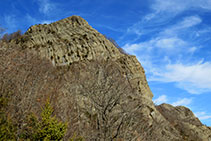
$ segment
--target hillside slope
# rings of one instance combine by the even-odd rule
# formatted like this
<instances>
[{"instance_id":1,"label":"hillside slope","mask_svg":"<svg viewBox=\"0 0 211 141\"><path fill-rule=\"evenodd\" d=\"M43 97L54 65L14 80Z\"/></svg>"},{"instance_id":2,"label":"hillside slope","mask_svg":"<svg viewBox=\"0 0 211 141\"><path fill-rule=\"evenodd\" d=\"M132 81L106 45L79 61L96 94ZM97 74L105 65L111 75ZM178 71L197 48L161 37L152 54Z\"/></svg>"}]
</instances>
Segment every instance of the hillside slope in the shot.
<instances>
[{"instance_id":1,"label":"hillside slope","mask_svg":"<svg viewBox=\"0 0 211 141\"><path fill-rule=\"evenodd\" d=\"M135 56L124 54L112 43L101 34L94 29L82 18L78 16L73 16L50 24L42 25L35 25L29 28L27 32L19 38L1 47L0 58L0 73L2 77L0 79L1 92L8 90L12 91L11 99L9 103L8 112L11 116L17 120L20 128L24 127L24 120L26 113L32 112L40 114L40 108L49 97L55 110L54 114L58 116L62 121L68 121L70 125L67 133L65 139L71 136L75 133L83 137L87 140L112 140L117 139L121 140L170 141L168 140L177 141L186 140L211 141L211 129L202 124L192 113L190 110L184 107L175 107L166 104L155 106L152 100L153 95L148 85L143 67L138 61Z\"/></svg>"}]
</instances>

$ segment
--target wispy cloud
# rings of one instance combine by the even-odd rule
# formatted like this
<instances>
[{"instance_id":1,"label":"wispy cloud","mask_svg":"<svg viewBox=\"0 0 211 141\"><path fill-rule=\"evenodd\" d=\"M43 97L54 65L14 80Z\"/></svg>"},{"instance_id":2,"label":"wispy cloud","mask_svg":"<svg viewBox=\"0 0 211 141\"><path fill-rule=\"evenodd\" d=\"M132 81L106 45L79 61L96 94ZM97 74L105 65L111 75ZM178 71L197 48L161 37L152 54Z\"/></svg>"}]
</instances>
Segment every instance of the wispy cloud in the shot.
<instances>
[{"instance_id":1,"label":"wispy cloud","mask_svg":"<svg viewBox=\"0 0 211 141\"><path fill-rule=\"evenodd\" d=\"M177 82L178 86L186 90L190 93L195 94L199 94L205 92L211 91L211 78L209 77L207 77L211 75L211 62L203 62L201 61L197 63L189 65L181 64L170 64L166 66L165 71L164 71L158 74L161 76L153 76L151 79L151 81L173 82Z\"/></svg>"},{"instance_id":2,"label":"wispy cloud","mask_svg":"<svg viewBox=\"0 0 211 141\"><path fill-rule=\"evenodd\" d=\"M155 1L152 6L152 9L158 13L159 12L170 12L170 14L175 13L177 14L191 8L199 8L209 10L211 9L211 1L209 0L185 0L187 1L181 0L173 0L175 1L169 0L164 0L166 1L160 0L155 0Z\"/></svg>"},{"instance_id":3,"label":"wispy cloud","mask_svg":"<svg viewBox=\"0 0 211 141\"><path fill-rule=\"evenodd\" d=\"M166 95L162 95L160 96L156 99L153 100L156 105L163 104L161 103L165 103L169 100L167 100L167 96Z\"/></svg>"},{"instance_id":4,"label":"wispy cloud","mask_svg":"<svg viewBox=\"0 0 211 141\"><path fill-rule=\"evenodd\" d=\"M154 0L150 7L152 11L151 13L147 13L142 19L128 28L126 34L130 34L133 33L139 36L149 33L154 32L156 32L161 29L162 31L162 26L172 22L173 19L179 14L185 11L193 9L211 10L211 0L196 0L198 1L192 0L185 0L187 1L181 0ZM196 15L194 15L184 19L184 21L169 29L168 32L174 30L179 30L176 28L185 28L193 26L200 23L201 21L200 17Z\"/></svg>"},{"instance_id":5,"label":"wispy cloud","mask_svg":"<svg viewBox=\"0 0 211 141\"><path fill-rule=\"evenodd\" d=\"M157 98L152 101L157 105L164 103L169 103L174 106L187 106L191 104L192 102L192 98L179 98L179 99L175 101L175 99L171 97L169 97L166 95L162 95Z\"/></svg>"},{"instance_id":6,"label":"wispy cloud","mask_svg":"<svg viewBox=\"0 0 211 141\"><path fill-rule=\"evenodd\" d=\"M204 120L211 119L211 114L207 114L206 112L196 112L195 114L200 120Z\"/></svg>"},{"instance_id":7,"label":"wispy cloud","mask_svg":"<svg viewBox=\"0 0 211 141\"><path fill-rule=\"evenodd\" d=\"M178 29L183 28L187 28L192 27L201 23L202 21L200 17L196 16L191 16L189 17L185 17L182 22L181 22L177 25L175 26L177 27L173 27L177 29L180 28Z\"/></svg>"},{"instance_id":8,"label":"wispy cloud","mask_svg":"<svg viewBox=\"0 0 211 141\"><path fill-rule=\"evenodd\" d=\"M182 99L181 99L172 103L173 106L188 106L190 103L191 105L192 99L188 98L184 98Z\"/></svg>"},{"instance_id":9,"label":"wispy cloud","mask_svg":"<svg viewBox=\"0 0 211 141\"><path fill-rule=\"evenodd\" d=\"M189 40L189 38L193 38L194 35L197 38L199 31L196 27L202 23L202 19L195 15L191 16L185 17L180 21L170 26L168 26L161 31L156 34L153 38L147 41L138 43L126 44L123 48L128 52L137 56L149 75L148 79L149 81L172 82L176 82L176 86L185 90L193 94L200 94L206 92L211 92L211 78L206 76L211 76L211 62L207 61L200 61L204 58L198 58L198 62L194 55L194 54L202 48L197 45L199 43L194 40ZM201 32L199 36L202 36L203 32Z\"/></svg>"},{"instance_id":10,"label":"wispy cloud","mask_svg":"<svg viewBox=\"0 0 211 141\"><path fill-rule=\"evenodd\" d=\"M53 22L54 21L49 20L45 20L40 22L42 23L40 24L49 24Z\"/></svg>"},{"instance_id":11,"label":"wispy cloud","mask_svg":"<svg viewBox=\"0 0 211 141\"><path fill-rule=\"evenodd\" d=\"M49 0L38 0L39 8L39 12L44 13L42 14L49 15L50 13L51 12L56 8L56 7L55 3L54 3Z\"/></svg>"},{"instance_id":12,"label":"wispy cloud","mask_svg":"<svg viewBox=\"0 0 211 141\"><path fill-rule=\"evenodd\" d=\"M152 101L157 105L159 105L163 103L169 103L174 106L186 106L191 107L189 106L193 103L193 99L191 98L179 98L179 99L175 101L174 98L170 97L169 97L166 95L162 95L157 98ZM195 116L199 118L201 120L207 120L211 119L211 114L209 114L203 111L204 112L194 112Z\"/></svg>"},{"instance_id":13,"label":"wispy cloud","mask_svg":"<svg viewBox=\"0 0 211 141\"><path fill-rule=\"evenodd\" d=\"M202 19L200 17L196 16L187 16L189 17L185 17L179 22L174 25L171 26L165 29L163 29L165 30L161 32L160 31L159 36L165 36L163 37L167 36L169 37L170 36L176 36L181 34L182 33L183 33L193 27L200 24L202 21Z\"/></svg>"}]
</instances>

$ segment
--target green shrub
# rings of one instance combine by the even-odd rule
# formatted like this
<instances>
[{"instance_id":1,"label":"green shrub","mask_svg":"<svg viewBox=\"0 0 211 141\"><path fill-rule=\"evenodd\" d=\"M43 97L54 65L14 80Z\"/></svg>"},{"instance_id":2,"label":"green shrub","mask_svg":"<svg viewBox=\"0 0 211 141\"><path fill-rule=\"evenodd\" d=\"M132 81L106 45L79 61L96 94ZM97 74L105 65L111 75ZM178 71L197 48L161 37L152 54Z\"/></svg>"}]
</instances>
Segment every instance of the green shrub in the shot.
<instances>
[{"instance_id":1,"label":"green shrub","mask_svg":"<svg viewBox=\"0 0 211 141\"><path fill-rule=\"evenodd\" d=\"M11 120L5 115L2 115L1 113L0 118L0 139L1 141L6 140L16 140L16 130L15 126Z\"/></svg>"},{"instance_id":2,"label":"green shrub","mask_svg":"<svg viewBox=\"0 0 211 141\"><path fill-rule=\"evenodd\" d=\"M28 116L27 123L27 125L22 134L21 137L25 139L36 140L61 140L64 136L66 132L67 128L67 124L62 122L59 122L56 118L55 116L52 116L53 110L51 106L50 105L49 101L44 105L46 106L42 109L41 118L40 122L36 116L32 114Z\"/></svg>"},{"instance_id":3,"label":"green shrub","mask_svg":"<svg viewBox=\"0 0 211 141\"><path fill-rule=\"evenodd\" d=\"M8 99L2 96L0 96L0 140L15 140L16 138L16 128L14 124L10 118L6 115L6 111L5 111L7 106L8 100Z\"/></svg>"}]
</instances>

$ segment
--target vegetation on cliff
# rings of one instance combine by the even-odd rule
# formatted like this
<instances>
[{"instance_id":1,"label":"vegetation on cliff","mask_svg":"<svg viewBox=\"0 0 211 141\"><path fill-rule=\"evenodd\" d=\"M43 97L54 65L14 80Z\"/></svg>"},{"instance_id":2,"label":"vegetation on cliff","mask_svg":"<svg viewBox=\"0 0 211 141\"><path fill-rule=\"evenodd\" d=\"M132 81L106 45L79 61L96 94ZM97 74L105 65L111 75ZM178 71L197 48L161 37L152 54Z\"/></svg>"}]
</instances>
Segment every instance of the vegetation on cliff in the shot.
<instances>
[{"instance_id":1,"label":"vegetation on cliff","mask_svg":"<svg viewBox=\"0 0 211 141\"><path fill-rule=\"evenodd\" d=\"M190 111L184 108L171 107L172 113L176 112L179 116L169 118L170 116L165 111L171 106L160 107L156 107L152 101L153 95L148 85L144 70L138 61L135 56L129 55L119 48L115 41L104 36L91 27L85 20L78 16L73 16L48 25L37 25L30 27L24 35L16 34L10 34L4 37L0 42L0 96L1 116L0 123L1 139L58 140L130 140L180 140L185 139L190 140L194 138L201 140L209 139L211 131L209 128L201 124L195 124L195 121L200 122ZM180 127L182 127L188 132L183 132Z\"/></svg>"}]
</instances>

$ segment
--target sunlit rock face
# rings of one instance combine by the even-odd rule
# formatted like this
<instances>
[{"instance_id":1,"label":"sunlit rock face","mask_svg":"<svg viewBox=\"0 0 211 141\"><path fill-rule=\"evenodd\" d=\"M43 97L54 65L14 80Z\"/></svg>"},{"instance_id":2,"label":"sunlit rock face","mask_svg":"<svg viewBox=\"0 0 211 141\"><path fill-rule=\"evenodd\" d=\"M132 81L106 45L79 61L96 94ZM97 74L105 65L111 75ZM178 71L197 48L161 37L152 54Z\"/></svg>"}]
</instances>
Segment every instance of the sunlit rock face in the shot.
<instances>
[{"instance_id":1,"label":"sunlit rock face","mask_svg":"<svg viewBox=\"0 0 211 141\"><path fill-rule=\"evenodd\" d=\"M190 110L184 107L175 107L165 104L155 106L152 100L153 95L148 85L143 67L142 67L135 56L123 53L111 42L103 35L94 29L82 18L78 16L72 16L50 24L36 25L29 28L21 38L10 41L9 46L19 46L23 51L38 55L41 61L44 59L51 63L45 66L36 61L38 67L34 74L29 72L35 69L28 69L29 65L15 66L11 68L4 67L5 69L16 70L20 66L24 73L17 71L17 74L11 79L15 83L19 82L20 77L23 73L28 74L25 83L23 87L26 92L21 94L15 93L20 98L12 98L10 108L16 110L16 113L11 113L12 117L21 117L28 111L39 111L39 102L50 96L52 104L55 109L55 113L61 120L70 122L71 124L66 136L67 138L73 135L73 130L82 136L87 140L100 140L102 130L107 133L103 136L108 140L116 139L122 140L165 141L182 141L184 140L211 141L211 129L203 125L193 114ZM105 110L104 113L109 115L102 120L100 116L102 114L98 110L100 103L96 107L96 103L101 101L103 104L106 104L106 100L98 98L97 102L95 98L101 94L109 100L111 98L117 100L109 112ZM108 122L112 129L104 129L105 127L100 126L98 122L110 118L113 123ZM97 91L93 88L98 88L103 90ZM91 92L94 92L94 97L92 97ZM25 123L20 120L20 125ZM115 118L119 119L114 122ZM90 92L90 95L85 93ZM36 76L36 72L39 72Z\"/></svg>"}]
</instances>

